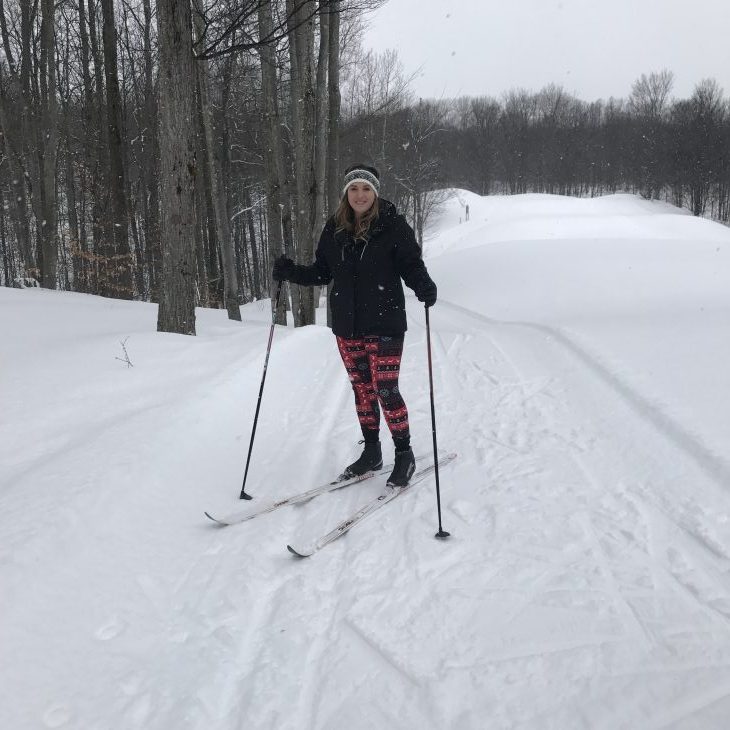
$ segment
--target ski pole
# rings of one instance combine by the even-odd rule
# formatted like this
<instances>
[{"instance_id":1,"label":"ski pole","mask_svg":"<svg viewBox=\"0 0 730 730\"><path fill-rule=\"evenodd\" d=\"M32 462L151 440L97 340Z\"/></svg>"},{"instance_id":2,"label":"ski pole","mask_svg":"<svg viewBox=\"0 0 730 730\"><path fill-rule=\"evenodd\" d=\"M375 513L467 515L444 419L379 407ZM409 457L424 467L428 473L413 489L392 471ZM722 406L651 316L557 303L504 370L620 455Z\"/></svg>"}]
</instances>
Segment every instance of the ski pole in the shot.
<instances>
[{"instance_id":1,"label":"ski pole","mask_svg":"<svg viewBox=\"0 0 730 730\"><path fill-rule=\"evenodd\" d=\"M427 305L425 309L429 377L431 412L434 459L436 490L438 519L438 531L434 537L443 539L450 536L450 533L443 530L442 524L439 473L438 463L437 440L434 397L433 375L431 347L429 308Z\"/></svg>"},{"instance_id":2,"label":"ski pole","mask_svg":"<svg viewBox=\"0 0 730 730\"><path fill-rule=\"evenodd\" d=\"M241 487L240 499L248 500L252 499L251 495L247 494L245 490L246 483L251 457L254 440L264 387L275 326L276 314L277 313L282 289L282 281L278 281L275 303L272 314L272 320L265 359L262 378L255 413L253 426L244 475L242 489Z\"/></svg>"}]
</instances>

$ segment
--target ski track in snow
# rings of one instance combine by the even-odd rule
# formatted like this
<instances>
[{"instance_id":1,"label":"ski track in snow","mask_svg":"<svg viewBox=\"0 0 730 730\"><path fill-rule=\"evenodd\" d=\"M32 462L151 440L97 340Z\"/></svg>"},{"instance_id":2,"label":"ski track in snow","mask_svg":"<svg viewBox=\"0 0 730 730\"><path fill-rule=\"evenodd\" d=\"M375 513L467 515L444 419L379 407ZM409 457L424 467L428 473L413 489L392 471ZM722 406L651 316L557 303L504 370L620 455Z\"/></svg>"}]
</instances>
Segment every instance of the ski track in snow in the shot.
<instances>
[{"instance_id":1,"label":"ski track in snow","mask_svg":"<svg viewBox=\"0 0 730 730\"><path fill-rule=\"evenodd\" d=\"M195 603L182 605L181 618L196 616L199 621L183 632L184 641L203 650L214 640L220 657L215 666L209 666L203 677L196 673L191 676L189 690L182 705L176 704L174 712L182 726L202 727L228 723L232 726L250 723L248 707L256 707L263 727L296 727L294 720L288 725L279 708L277 695L266 689L282 683L282 666L269 653L280 644L289 644L291 632L275 625L279 606L296 605L302 588L301 580L296 579L297 589L287 572L293 567L283 555L276 562L282 564L281 573L273 580L259 570L252 570L249 535L244 531L224 533L214 528L215 542L208 552L188 570L172 591L173 597L200 596ZM311 420L319 407L342 410L344 397L350 393L349 384L333 389L331 383L340 365L329 359L321 376L312 381L319 384L307 392L305 400L289 411L279 414L284 423L307 414ZM244 590L229 585L229 564L238 557L241 561L242 582L266 582L266 590L251 588ZM153 661L143 686L153 688L157 677L169 674L170 652L163 652L160 666ZM303 677L313 669L311 659L297 668L292 664L287 671L298 671ZM163 610L172 601L159 597L152 601ZM142 727L156 726L153 718L144 715ZM296 701L304 706L296 713L306 712L305 692ZM305 421L300 430L311 437L313 432ZM258 528L261 535L268 533L264 523ZM170 721L163 713L159 727ZM233 551L226 538L233 538ZM311 658L316 640L308 653ZM291 516L286 522L294 524Z\"/></svg>"},{"instance_id":2,"label":"ski track in snow","mask_svg":"<svg viewBox=\"0 0 730 730\"><path fill-rule=\"evenodd\" d=\"M442 446L457 444L477 494L464 489L445 512L446 527L456 524L450 547L427 545L406 523L415 495L370 529L397 547L390 530L405 531L406 549L393 558L394 572L404 580L405 601L392 600L391 578L377 571L378 536L360 530L307 565L273 556L274 574L251 561L251 543L277 544L271 533L283 535L299 526L298 509L289 510L276 528L268 516L250 530L213 531L207 548L175 578L141 574L134 579L144 597L143 606L111 616L93 634L100 643L120 641L141 616L155 615L158 628L148 640L152 659L121 677L112 714L124 728L202 727L245 724L265 728L365 727L352 702L353 695L376 703L380 724L389 727L480 727L478 717L492 716L497 727L517 717L523 727L580 727L574 719L584 713L586 727L605 727L578 690L591 694L591 674L597 670L615 679L624 700L635 680L629 667L620 667L621 648L640 644L648 654L661 648L661 636L682 635L701 615L711 642L724 635L727 662L728 597L712 593L727 571L723 552L700 515L688 527L663 513L667 529L686 538L681 549L648 533L648 524L656 524L652 493L601 484L584 458L598 437L564 428L553 407L560 398L560 373L520 373L501 338L510 325L485 322L477 336L472 325L459 332L461 312L435 334L437 413ZM351 407L349 383L338 377L341 364L332 357L303 400L279 416L284 424L305 418L301 431L316 442L331 438L339 413ZM493 573L486 594L475 594L460 580L474 569L455 560L470 560L460 545L486 526L493 540L487 555L471 558ZM728 690L722 682L689 699L678 697L653 727L669 727L725 700ZM413 320L405 376L408 402L427 403L426 392L413 373L425 340ZM320 499L315 524L326 526L357 503L356 488L344 490L347 500ZM695 621L651 615L659 591L688 610ZM73 703L58 703L47 708L42 720L47 727L69 726L75 715ZM449 706L447 689L455 683L473 693L473 710ZM463 393L485 394L492 409L450 410ZM419 487L415 522L424 527L432 521L432 495ZM530 612L554 604L556 615L551 631L530 625ZM500 515L500 490L509 497L526 482L520 509ZM551 673L572 677L575 690L552 699ZM554 510L534 492L535 482L550 482L546 497L563 497ZM621 551L632 551L631 566L646 566L638 575L622 575ZM698 660L676 668L677 673L723 668ZM427 442L428 413L414 408L413 418ZM532 707L518 706L525 684L538 692ZM229 563L241 559L241 585L230 585ZM319 403L332 421L306 426ZM178 665L182 655L192 665L181 682ZM597 378L582 362L577 377ZM545 448L558 452L552 463L545 464ZM578 582L571 571L593 566ZM487 496L487 508L475 509L477 498ZM166 687L163 679L177 673L175 686ZM556 487L556 476L565 479L564 495ZM568 497L576 498L575 510L564 509ZM655 418L639 425L658 431ZM603 504L599 514L581 504ZM418 646L424 636L431 636L431 646ZM465 479L446 473L445 483ZM583 596L575 584L585 582Z\"/></svg>"},{"instance_id":3,"label":"ski track in snow","mask_svg":"<svg viewBox=\"0 0 730 730\"><path fill-rule=\"evenodd\" d=\"M658 523L652 502L663 500L667 489L647 490L645 481L633 485L630 471L615 485L602 484L595 474L607 472L604 463L594 469L589 464L590 449L567 437L564 441L575 476L582 474L586 479L581 487L594 489L599 504L605 504L605 513L591 514L577 508L572 523L578 522L584 533L583 542L586 555L592 558L603 583L602 590L612 601L613 612L620 621L625 635L644 646L647 653L670 648L667 634L687 632L687 625L663 626L649 599L659 593L671 592L671 600L680 600L687 610L703 616L712 626L706 630L718 632L724 637L721 663L708 662L707 669L723 669L719 676L727 679L730 656L728 642L728 545L719 538L728 516L721 514L713 527L711 516L693 507L693 516L674 510L662 512L672 536L658 547L649 527ZM589 384L594 392L602 385L610 388L638 418L625 420L643 436L634 443L645 443L651 451L650 440L671 442L662 446L677 460L677 448L683 449L686 472L699 471L705 473L694 477L693 486L700 485L709 490L713 498L708 503L717 502L716 490L723 490L718 462L660 413L648 407L606 370L590 367L591 359L563 338L551 337L554 342L584 366L578 374L582 380L599 380ZM631 551L631 565L646 564L647 576L641 576L637 586L630 583L619 572L627 569L619 560L622 551ZM453 311L481 320L486 332L524 329L532 325L489 321L480 315L452 307ZM560 423L551 409L541 404L541 415L558 432ZM717 636L711 634L704 649L709 655L716 654ZM678 700L676 718L679 722L686 706L692 706L693 702ZM710 694L721 702L727 699L723 689ZM702 662L686 667L687 672L702 670ZM670 727L674 720L671 711L667 711L665 726ZM676 495L683 485L681 478L672 488ZM642 460L637 451L626 465ZM690 722L701 722L696 714L684 719ZM601 443L601 456L605 458L608 444ZM691 505L703 503L694 492ZM539 720L549 726L550 716L545 714ZM520 383L527 382L512 364ZM547 328L535 325L534 330L546 332ZM714 484L702 478L705 474L712 477ZM646 471L646 466L641 463L637 471ZM592 719L586 726L599 726ZM493 333L492 343L501 338ZM727 505L726 493L719 493ZM667 610L664 598L660 610ZM622 462L630 455L621 453ZM689 558L693 553L701 562ZM575 386L576 373L570 376ZM717 586L725 586L718 594Z\"/></svg>"},{"instance_id":4,"label":"ski track in snow","mask_svg":"<svg viewBox=\"0 0 730 730\"><path fill-rule=\"evenodd\" d=\"M277 558L283 574L251 608L251 626L230 664L217 719L244 722L256 706L254 726L290 728L365 727L352 696L377 703L379 721L386 727L480 727L477 717L492 715L497 726L519 720L519 727L615 727L616 716L604 722L601 707L620 694L628 717L641 717L645 691L663 698L665 725L697 720L698 713L725 700L724 682L712 682L711 703L682 698L680 689L695 676L697 687L729 663L726 594L716 595L710 590L727 583L726 550L702 516L663 515L672 539L653 536L655 490L645 491L631 479L629 460L617 485L604 483L595 475L606 470L590 462L594 454L605 459L609 445L587 425L584 432L562 425L581 421L566 410L564 368L568 361L571 381L592 392L612 387L641 437L678 444L672 433L604 374L596 371L561 340L538 332L540 352L551 351L541 372L527 374L518 369L507 342L519 325L483 322L477 335L460 313L432 337L437 362L437 412L442 448L454 445L464 454L466 476L445 475L445 483L466 480L477 492L460 489L460 499L446 507L445 525L456 524L450 548L426 546L406 521L417 504L414 524L432 527L433 497L422 487L380 521L352 534L304 567ZM496 565L487 593L474 595L461 582L454 553L466 558L459 546L486 527L493 541L482 561ZM697 658L675 664L676 677L661 671L654 691L649 674L642 675L628 649L659 658L677 642L690 643ZM428 403L424 383L413 374L426 338L413 319L403 379L408 403ZM323 387L310 395L299 415L324 399L333 420L307 432L323 441L331 435L338 410L352 406L347 382L332 396L327 376ZM407 598L393 601L391 577L377 575L377 550L399 547L392 530L405 532L405 548L391 560ZM317 526L328 525L359 502L350 489L344 505L333 500L315 510ZM447 688L455 682L472 686L474 706L470 713L449 705ZM492 409L449 409L465 393L479 393L494 401ZM413 408L412 418L427 442L429 413ZM548 631L533 623L552 609L556 615ZM697 450L686 450L687 472L697 466ZM499 507L501 490L513 506L502 516ZM519 704L526 689L536 694L531 707ZM281 523L290 530L297 525L293 510ZM692 635L700 617L708 638ZM487 508L475 509L471 500L487 496ZM284 666L282 656L299 657L298 664ZM639 471L650 477L653 472L641 463ZM448 661L450 653L462 657L458 663ZM218 586L211 582L206 589L216 595ZM632 706L632 687L641 686ZM431 636L430 646L419 646L425 636ZM295 625L308 627L291 637ZM563 678L562 685L550 680L552 674ZM624 421L612 414L613 427ZM341 365L335 360L331 377ZM218 559L231 559L227 550Z\"/></svg>"}]
</instances>

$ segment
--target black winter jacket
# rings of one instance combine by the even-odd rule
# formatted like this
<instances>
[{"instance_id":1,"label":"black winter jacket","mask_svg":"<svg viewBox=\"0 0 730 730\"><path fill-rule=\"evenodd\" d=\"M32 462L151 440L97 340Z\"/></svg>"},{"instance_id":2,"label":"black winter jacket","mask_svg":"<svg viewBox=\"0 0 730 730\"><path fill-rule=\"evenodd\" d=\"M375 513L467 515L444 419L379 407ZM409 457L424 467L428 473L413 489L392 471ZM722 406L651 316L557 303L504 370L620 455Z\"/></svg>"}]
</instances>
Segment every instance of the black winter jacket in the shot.
<instances>
[{"instance_id":1,"label":"black winter jacket","mask_svg":"<svg viewBox=\"0 0 730 730\"><path fill-rule=\"evenodd\" d=\"M398 214L395 205L381 198L379 217L371 225L367 240L355 240L352 234L345 231L336 232L334 218L330 218L323 229L318 245L314 263L308 266L296 265L288 279L300 285L324 285L334 280L330 298L333 334L350 339L367 335L400 336L407 330L404 295L401 279L414 291L423 281L430 279L413 231L402 215Z\"/></svg>"}]
</instances>

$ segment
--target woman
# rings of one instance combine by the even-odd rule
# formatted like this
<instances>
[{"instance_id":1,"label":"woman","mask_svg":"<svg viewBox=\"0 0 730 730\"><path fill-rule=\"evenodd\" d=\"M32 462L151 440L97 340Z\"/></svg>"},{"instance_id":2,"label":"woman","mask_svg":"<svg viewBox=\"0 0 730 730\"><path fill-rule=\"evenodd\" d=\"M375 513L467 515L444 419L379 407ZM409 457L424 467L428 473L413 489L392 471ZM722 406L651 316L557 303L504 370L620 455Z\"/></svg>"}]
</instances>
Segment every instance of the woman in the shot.
<instances>
[{"instance_id":1,"label":"woman","mask_svg":"<svg viewBox=\"0 0 730 730\"><path fill-rule=\"evenodd\" d=\"M418 299L430 308L436 301L437 290L426 269L413 230L391 202L379 198L379 172L373 167L359 164L349 167L345 174L341 201L334 215L325 225L318 244L314 263L308 266L298 265L285 256L278 258L273 266L273 276L276 281L287 280L300 285L325 285L334 280L330 298L333 332L354 391L357 414L364 438L363 454L345 469L344 479L382 468L383 462L379 436L381 407L395 445L395 463L387 484L399 487L406 486L416 466L410 443L408 412L397 384L405 332L407 328L404 294L401 279L414 291Z\"/></svg>"}]
</instances>

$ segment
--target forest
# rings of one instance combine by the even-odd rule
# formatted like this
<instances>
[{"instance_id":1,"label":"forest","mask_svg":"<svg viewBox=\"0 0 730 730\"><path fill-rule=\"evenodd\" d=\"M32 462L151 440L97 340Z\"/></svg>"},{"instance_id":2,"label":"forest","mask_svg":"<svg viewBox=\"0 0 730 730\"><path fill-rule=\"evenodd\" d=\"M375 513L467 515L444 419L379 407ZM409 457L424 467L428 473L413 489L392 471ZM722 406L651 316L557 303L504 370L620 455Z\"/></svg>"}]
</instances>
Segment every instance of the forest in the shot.
<instances>
[{"instance_id":1,"label":"forest","mask_svg":"<svg viewBox=\"0 0 730 730\"><path fill-rule=\"evenodd\" d=\"M381 173L381 194L402 209L422 242L426 224L450 188L465 188L481 195L543 193L586 197L625 192L665 201L726 224L730 217L730 104L715 79L699 79L690 98L673 97L673 71L647 69L621 99L580 100L555 84L539 90L508 89L501 96L417 99L410 88L415 71L404 69L395 50L379 54L365 48L367 17L383 0L264 0L207 2L203 0L0 0L0 286L33 286L160 303L158 330L195 334L194 307L225 308L232 319L240 319L239 305L272 295L271 261L283 252L303 263L312 259L322 225L338 203L343 169L356 160L377 166ZM291 286L275 317L282 322L289 307L297 326L314 322L315 291Z\"/></svg>"}]
</instances>

